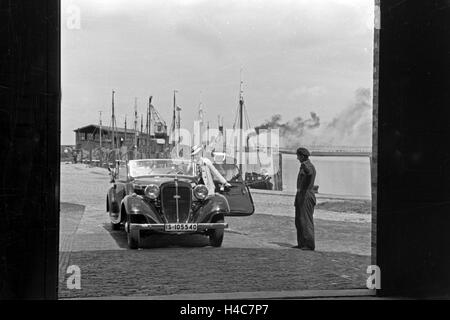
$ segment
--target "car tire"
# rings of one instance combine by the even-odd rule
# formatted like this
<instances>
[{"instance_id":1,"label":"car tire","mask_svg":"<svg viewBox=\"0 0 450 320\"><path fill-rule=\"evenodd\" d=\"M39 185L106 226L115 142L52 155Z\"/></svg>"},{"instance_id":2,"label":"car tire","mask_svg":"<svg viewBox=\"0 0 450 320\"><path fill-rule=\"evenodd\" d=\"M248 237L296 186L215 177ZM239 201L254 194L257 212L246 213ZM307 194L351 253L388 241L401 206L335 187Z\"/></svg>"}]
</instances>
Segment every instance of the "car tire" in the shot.
<instances>
[{"instance_id":1,"label":"car tire","mask_svg":"<svg viewBox=\"0 0 450 320\"><path fill-rule=\"evenodd\" d=\"M134 235L130 232L127 232L127 241L129 249L130 249L134 250L139 248L139 239Z\"/></svg>"},{"instance_id":2,"label":"car tire","mask_svg":"<svg viewBox=\"0 0 450 320\"><path fill-rule=\"evenodd\" d=\"M121 229L121 224L119 223L115 223L111 222L111 224L112 230L117 231Z\"/></svg>"},{"instance_id":3,"label":"car tire","mask_svg":"<svg viewBox=\"0 0 450 320\"><path fill-rule=\"evenodd\" d=\"M223 241L224 233L224 229L214 229L210 231L209 237L210 245L214 247L221 247ZM225 221L221 220L220 220L216 222L218 223L222 223Z\"/></svg>"},{"instance_id":4,"label":"car tire","mask_svg":"<svg viewBox=\"0 0 450 320\"><path fill-rule=\"evenodd\" d=\"M111 220L114 213L114 212L113 208L116 207L116 211L118 211L117 204L115 206L114 203L109 204L109 202L107 206L109 216ZM117 231L121 229L121 225L119 221L119 223L115 223L112 220L111 222L111 224L112 230ZM109 200L110 199L106 200L109 201Z\"/></svg>"},{"instance_id":5,"label":"car tire","mask_svg":"<svg viewBox=\"0 0 450 320\"><path fill-rule=\"evenodd\" d=\"M134 232L130 232L129 228L130 227L126 228L127 240L128 248L134 250L139 248L139 237L138 233ZM130 221L128 217L127 219L128 223L127 222L126 226L129 226Z\"/></svg>"}]
</instances>

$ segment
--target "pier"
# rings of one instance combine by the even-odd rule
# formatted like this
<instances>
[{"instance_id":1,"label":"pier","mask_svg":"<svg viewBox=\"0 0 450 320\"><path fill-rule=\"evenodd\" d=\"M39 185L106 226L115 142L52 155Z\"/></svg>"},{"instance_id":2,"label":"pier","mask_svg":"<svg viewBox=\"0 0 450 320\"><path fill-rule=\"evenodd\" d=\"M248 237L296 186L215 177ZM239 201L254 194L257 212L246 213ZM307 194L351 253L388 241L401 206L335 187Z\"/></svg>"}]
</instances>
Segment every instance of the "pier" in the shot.
<instances>
[{"instance_id":1,"label":"pier","mask_svg":"<svg viewBox=\"0 0 450 320\"><path fill-rule=\"evenodd\" d=\"M357 157L364 156L371 157L372 153L372 147L364 147L342 146L304 146L311 152L311 156L359 156ZM296 149L279 148L279 152L283 154L296 154Z\"/></svg>"}]
</instances>

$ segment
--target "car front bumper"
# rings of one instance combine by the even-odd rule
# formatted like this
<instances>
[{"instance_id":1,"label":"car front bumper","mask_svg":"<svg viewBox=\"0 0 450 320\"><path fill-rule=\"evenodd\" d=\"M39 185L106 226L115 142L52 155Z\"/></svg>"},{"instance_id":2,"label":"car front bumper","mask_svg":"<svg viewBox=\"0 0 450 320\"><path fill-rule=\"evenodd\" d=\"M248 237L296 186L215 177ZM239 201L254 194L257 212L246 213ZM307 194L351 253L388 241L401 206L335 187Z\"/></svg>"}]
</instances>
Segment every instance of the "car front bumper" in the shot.
<instances>
[{"instance_id":1,"label":"car front bumper","mask_svg":"<svg viewBox=\"0 0 450 320\"><path fill-rule=\"evenodd\" d=\"M197 231L165 231L165 224L145 224L135 223L131 223L126 225L126 230L129 230L129 232L134 232L144 230L151 231L155 231L173 234L195 233L213 229L223 229L228 228L228 223L197 223Z\"/></svg>"}]
</instances>

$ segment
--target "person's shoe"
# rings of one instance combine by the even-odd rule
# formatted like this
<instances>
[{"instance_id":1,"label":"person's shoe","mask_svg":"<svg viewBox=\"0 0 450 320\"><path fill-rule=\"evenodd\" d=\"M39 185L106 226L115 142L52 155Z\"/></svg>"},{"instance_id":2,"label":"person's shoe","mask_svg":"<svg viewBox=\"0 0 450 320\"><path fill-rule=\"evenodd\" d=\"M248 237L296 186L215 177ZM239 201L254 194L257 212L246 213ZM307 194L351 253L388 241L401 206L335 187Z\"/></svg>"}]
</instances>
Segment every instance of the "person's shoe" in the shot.
<instances>
[{"instance_id":1,"label":"person's shoe","mask_svg":"<svg viewBox=\"0 0 450 320\"><path fill-rule=\"evenodd\" d=\"M300 248L297 244L296 246L292 246L291 248L297 249L301 249Z\"/></svg>"},{"instance_id":2,"label":"person's shoe","mask_svg":"<svg viewBox=\"0 0 450 320\"><path fill-rule=\"evenodd\" d=\"M309 251L313 251L315 250L308 247L300 247L301 250Z\"/></svg>"}]
</instances>

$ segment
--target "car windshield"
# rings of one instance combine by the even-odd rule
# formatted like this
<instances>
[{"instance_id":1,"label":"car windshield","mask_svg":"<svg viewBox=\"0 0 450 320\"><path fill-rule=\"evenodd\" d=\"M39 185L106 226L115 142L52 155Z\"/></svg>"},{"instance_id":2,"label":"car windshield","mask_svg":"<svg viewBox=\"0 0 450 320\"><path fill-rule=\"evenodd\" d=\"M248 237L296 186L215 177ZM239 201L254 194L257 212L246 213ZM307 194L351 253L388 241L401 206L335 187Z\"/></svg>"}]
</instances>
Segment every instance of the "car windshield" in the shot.
<instances>
[{"instance_id":1,"label":"car windshield","mask_svg":"<svg viewBox=\"0 0 450 320\"><path fill-rule=\"evenodd\" d=\"M195 176L195 171L196 165L190 160L184 160L162 159L150 159L145 160L129 160L129 172L131 177L153 176L170 175L176 175Z\"/></svg>"}]
</instances>

